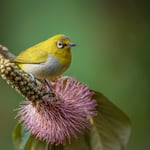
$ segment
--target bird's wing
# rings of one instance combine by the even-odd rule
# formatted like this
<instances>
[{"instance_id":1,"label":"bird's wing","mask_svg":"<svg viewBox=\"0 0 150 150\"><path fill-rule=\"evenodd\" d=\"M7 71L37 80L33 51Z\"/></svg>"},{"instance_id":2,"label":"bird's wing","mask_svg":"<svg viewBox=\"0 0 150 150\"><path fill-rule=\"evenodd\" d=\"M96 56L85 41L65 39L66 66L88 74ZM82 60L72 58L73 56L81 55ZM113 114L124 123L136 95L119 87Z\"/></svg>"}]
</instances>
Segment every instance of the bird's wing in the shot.
<instances>
[{"instance_id":1,"label":"bird's wing","mask_svg":"<svg viewBox=\"0 0 150 150\"><path fill-rule=\"evenodd\" d=\"M14 62L20 64L37 64L42 63L46 61L48 57L48 53L45 51L40 50L37 48L30 48L22 52L17 56L13 59L12 58L12 62Z\"/></svg>"}]
</instances>

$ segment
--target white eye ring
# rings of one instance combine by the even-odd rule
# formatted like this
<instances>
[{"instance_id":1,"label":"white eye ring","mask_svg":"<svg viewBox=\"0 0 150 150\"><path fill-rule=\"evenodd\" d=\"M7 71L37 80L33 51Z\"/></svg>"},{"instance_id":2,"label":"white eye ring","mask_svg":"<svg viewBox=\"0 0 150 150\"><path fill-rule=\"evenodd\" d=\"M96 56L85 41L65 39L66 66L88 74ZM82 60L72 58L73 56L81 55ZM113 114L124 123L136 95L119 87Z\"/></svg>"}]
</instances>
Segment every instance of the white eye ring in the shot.
<instances>
[{"instance_id":1,"label":"white eye ring","mask_svg":"<svg viewBox=\"0 0 150 150\"><path fill-rule=\"evenodd\" d=\"M57 44L58 49L59 48L63 48L64 46L62 42L58 41Z\"/></svg>"}]
</instances>

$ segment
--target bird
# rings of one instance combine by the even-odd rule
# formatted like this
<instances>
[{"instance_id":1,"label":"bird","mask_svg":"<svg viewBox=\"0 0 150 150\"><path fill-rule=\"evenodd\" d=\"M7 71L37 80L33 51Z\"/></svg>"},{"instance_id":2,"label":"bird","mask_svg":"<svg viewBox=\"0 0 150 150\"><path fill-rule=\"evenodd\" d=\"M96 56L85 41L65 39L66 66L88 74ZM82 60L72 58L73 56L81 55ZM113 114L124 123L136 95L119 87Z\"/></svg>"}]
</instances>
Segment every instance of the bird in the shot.
<instances>
[{"instance_id":1,"label":"bird","mask_svg":"<svg viewBox=\"0 0 150 150\"><path fill-rule=\"evenodd\" d=\"M42 80L46 80L55 81L60 75L66 71L69 66L70 66L72 57L71 54L71 48L75 46L76 46L76 44L71 42L71 41L66 35L62 34L58 34L51 37L46 40L39 43L21 52L21 53L11 60L13 62L17 64L23 71L28 73L35 77L37 79Z\"/></svg>"}]
</instances>

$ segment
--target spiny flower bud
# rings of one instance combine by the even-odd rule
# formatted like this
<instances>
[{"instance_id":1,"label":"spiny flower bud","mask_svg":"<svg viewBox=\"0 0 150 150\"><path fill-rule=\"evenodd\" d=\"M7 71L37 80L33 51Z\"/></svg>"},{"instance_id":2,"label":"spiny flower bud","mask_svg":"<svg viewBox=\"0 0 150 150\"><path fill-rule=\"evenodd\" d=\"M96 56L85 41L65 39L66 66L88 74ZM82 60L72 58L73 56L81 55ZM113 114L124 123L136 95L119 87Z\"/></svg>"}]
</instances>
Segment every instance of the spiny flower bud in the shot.
<instances>
[{"instance_id":1,"label":"spiny flower bud","mask_svg":"<svg viewBox=\"0 0 150 150\"><path fill-rule=\"evenodd\" d=\"M39 103L35 105L33 105L31 101L26 101L22 102L19 109L18 116L20 117L20 121L24 124L26 129L30 131L31 134L35 136L39 139L48 143L57 145L61 144L65 144L68 140L69 143L72 137L77 138L79 134L83 134L85 130L86 129L90 127L90 118L96 115L96 111L95 109L96 105L96 101L92 98L94 93L90 91L90 89L85 85L72 78L65 78L61 77L63 78L58 79L52 87L52 88L58 99L57 103L50 103L52 102L48 98Z\"/></svg>"}]
</instances>

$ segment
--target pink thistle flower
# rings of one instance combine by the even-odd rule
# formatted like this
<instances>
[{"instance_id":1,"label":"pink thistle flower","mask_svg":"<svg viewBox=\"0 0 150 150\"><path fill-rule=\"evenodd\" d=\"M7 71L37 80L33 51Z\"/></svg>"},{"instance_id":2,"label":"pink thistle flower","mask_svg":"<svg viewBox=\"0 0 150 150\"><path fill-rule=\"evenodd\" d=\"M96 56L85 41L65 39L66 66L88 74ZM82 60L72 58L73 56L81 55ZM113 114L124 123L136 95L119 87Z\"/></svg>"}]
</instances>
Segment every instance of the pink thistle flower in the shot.
<instances>
[{"instance_id":1,"label":"pink thistle flower","mask_svg":"<svg viewBox=\"0 0 150 150\"><path fill-rule=\"evenodd\" d=\"M90 127L90 122L89 118L95 116L96 116L96 101L92 98L94 94L87 86L70 77L68 78L61 78L56 81L54 85L52 85L52 89L56 95L59 101L55 103L50 100L51 99L45 98L43 101L39 102L35 105L30 101L24 101L21 105L19 109L18 116L20 117L20 121L24 124L26 129L30 131L30 133L39 139L48 143L53 144L59 145L60 144L66 144L66 142L70 142L71 138L76 138L80 135L78 134L83 134L85 130L86 129Z\"/></svg>"}]
</instances>

